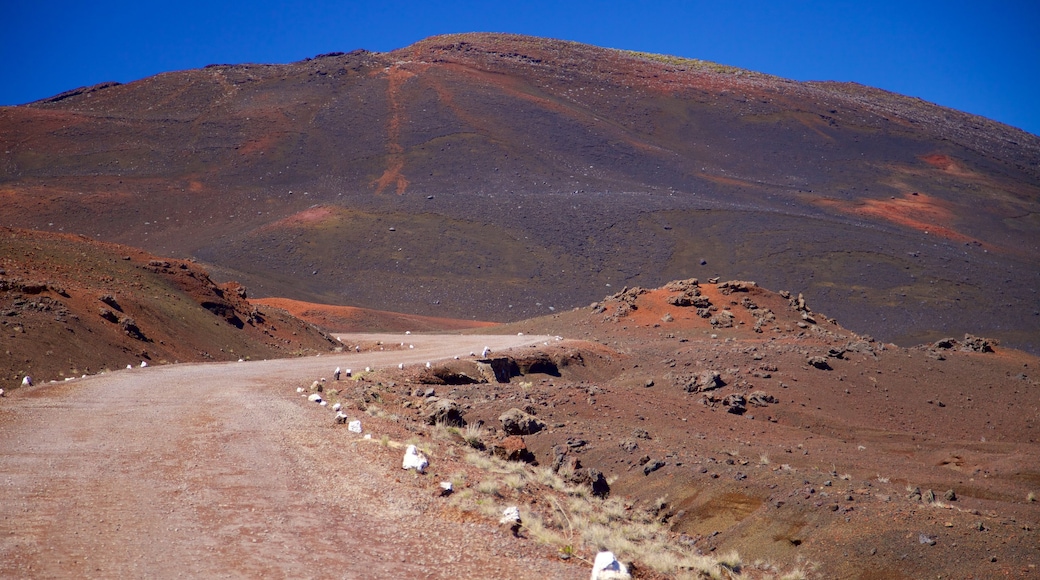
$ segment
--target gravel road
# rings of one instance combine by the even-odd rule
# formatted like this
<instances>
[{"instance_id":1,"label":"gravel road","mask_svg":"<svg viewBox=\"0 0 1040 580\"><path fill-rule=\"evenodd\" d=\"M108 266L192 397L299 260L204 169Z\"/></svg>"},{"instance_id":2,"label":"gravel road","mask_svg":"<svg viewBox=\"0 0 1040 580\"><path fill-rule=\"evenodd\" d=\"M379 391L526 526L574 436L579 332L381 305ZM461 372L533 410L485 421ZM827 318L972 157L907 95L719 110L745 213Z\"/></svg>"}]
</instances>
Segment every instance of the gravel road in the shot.
<instances>
[{"instance_id":1,"label":"gravel road","mask_svg":"<svg viewBox=\"0 0 1040 580\"><path fill-rule=\"evenodd\" d=\"M400 485L400 464L387 465L387 449L367 442L345 441L329 415L304 403L294 389L339 367L355 369L413 364L481 351L486 344L496 351L550 339L536 336L396 335L363 335L363 341L407 342L415 348L254 362L169 365L135 369L14 391L0 402L0 577L25 578L83 577L88 578L245 577L302 578L582 578L586 569L537 557L493 525L452 522L428 512L429 497L415 497L414 488ZM362 337L342 336L348 345Z\"/></svg>"}]
</instances>

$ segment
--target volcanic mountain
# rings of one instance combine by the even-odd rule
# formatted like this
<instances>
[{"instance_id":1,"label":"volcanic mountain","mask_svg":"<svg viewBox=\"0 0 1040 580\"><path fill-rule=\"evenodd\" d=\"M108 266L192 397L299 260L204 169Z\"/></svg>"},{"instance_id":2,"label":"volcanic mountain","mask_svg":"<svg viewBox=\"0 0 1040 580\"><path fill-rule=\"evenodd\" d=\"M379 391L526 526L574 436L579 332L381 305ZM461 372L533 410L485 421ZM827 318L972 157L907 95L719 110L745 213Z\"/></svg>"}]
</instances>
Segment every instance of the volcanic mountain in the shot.
<instances>
[{"instance_id":1,"label":"volcanic mountain","mask_svg":"<svg viewBox=\"0 0 1040 580\"><path fill-rule=\"evenodd\" d=\"M207 263L217 279L243 281L253 294L447 317L510 321L589 303L606 292L693 276L755 279L765 286L799 291L848 327L905 344L969 330L1036 352L1040 347L1037 287L1040 274L1040 138L998 123L899 95L850 83L797 82L708 62L511 35L469 34L434 37L390 53L332 53L286 65L220 65L74 90L28 105L0 109L0 224L75 233Z\"/></svg>"}]
</instances>

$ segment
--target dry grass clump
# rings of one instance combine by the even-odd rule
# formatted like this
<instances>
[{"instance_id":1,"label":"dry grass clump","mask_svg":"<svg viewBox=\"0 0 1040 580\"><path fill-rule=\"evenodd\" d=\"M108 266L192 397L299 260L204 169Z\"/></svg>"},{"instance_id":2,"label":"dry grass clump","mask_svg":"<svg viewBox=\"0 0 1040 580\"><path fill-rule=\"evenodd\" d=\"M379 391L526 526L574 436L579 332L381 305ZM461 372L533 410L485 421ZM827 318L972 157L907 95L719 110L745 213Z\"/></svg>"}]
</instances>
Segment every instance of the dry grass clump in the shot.
<instances>
[{"instance_id":1,"label":"dry grass clump","mask_svg":"<svg viewBox=\"0 0 1040 580\"><path fill-rule=\"evenodd\" d=\"M623 559L676 578L740 578L741 560L735 552L723 555L706 556L696 553L696 549L674 542L668 528L655 516L662 506L646 509L637 508L616 497L603 499L593 496L587 486L578 486L568 483L565 474L554 473L551 469L506 461L471 451L465 458L470 464L486 472L490 477L455 495L453 500L460 509L477 512L497 518L510 502L519 503L524 533L539 543L555 547L563 554L580 558L581 552L590 556L600 550L610 550ZM520 495L535 494L540 500L536 508L513 499Z\"/></svg>"}]
</instances>

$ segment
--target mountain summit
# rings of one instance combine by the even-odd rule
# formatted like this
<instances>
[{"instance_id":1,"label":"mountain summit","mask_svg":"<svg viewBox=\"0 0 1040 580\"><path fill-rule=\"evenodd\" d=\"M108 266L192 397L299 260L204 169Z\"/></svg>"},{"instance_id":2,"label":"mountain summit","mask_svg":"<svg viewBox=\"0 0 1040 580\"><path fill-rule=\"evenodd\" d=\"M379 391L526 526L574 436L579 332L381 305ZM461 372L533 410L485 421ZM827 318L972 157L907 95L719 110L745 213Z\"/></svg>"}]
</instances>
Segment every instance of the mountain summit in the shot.
<instances>
[{"instance_id":1,"label":"mountain summit","mask_svg":"<svg viewBox=\"0 0 1040 580\"><path fill-rule=\"evenodd\" d=\"M286 65L221 65L78 89L27 105L0 109L0 225L80 233L173 257L193 256L209 264L216 277L241 279L256 294L442 316L513 320L589 303L606 292L693 276L755 279L767 286L801 292L846 326L905 343L966 331L995 336L1016 347L1040 350L1040 315L1036 293L1040 268L1040 138L1002 124L892 93L848 83L798 82L698 60L607 49L556 40L497 34L437 36L389 53L332 53Z\"/></svg>"}]
</instances>

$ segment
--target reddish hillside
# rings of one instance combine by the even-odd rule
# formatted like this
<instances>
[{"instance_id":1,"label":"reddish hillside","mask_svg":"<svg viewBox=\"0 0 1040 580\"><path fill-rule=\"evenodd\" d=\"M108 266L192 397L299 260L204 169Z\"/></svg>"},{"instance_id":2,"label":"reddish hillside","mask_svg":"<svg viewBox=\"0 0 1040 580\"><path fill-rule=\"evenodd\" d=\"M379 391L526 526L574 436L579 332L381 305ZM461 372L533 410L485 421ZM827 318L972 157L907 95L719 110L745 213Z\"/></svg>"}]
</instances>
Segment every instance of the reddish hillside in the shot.
<instances>
[{"instance_id":1,"label":"reddish hillside","mask_svg":"<svg viewBox=\"0 0 1040 580\"><path fill-rule=\"evenodd\" d=\"M282 298L261 298L252 300L253 303L283 309L295 317L334 332L400 332L413 331L422 332L459 330L492 326L496 323L479 321L429 317L343 306L311 303Z\"/></svg>"},{"instance_id":2,"label":"reddish hillside","mask_svg":"<svg viewBox=\"0 0 1040 580\"><path fill-rule=\"evenodd\" d=\"M256 294L446 317L515 320L588 303L609 286L658 285L673 278L719 275L799 290L847 324L903 345L949 333L983 332L1037 352L1040 347L1040 312L1035 308L1040 249L1040 138L1002 124L856 84L802 83L696 60L620 51L546 39L492 34L438 36L390 53L334 53L286 65L218 65L72 91L26 106L0 108L0 223L78 233L133 245L165 256L194 256L210 265L215 278L241 280Z\"/></svg>"},{"instance_id":3,"label":"reddish hillside","mask_svg":"<svg viewBox=\"0 0 1040 580\"><path fill-rule=\"evenodd\" d=\"M0 363L0 386L17 386L26 374L36 381L58 380L140 365L195 361L232 361L241 358L279 357L328 352L339 344L318 329L281 311L249 302L245 288L235 283L216 285L204 270L191 262L162 259L133 248L94 241L79 236L0 228L0 336L4 337Z\"/></svg>"},{"instance_id":4,"label":"reddish hillside","mask_svg":"<svg viewBox=\"0 0 1040 580\"><path fill-rule=\"evenodd\" d=\"M674 543L699 554L724 554L736 548L746 564L765 560L786 569L801 567L813 578L1029 577L1038 558L1036 497L1040 492L1037 357L1003 347L988 339L964 336L906 349L849 331L794 296L774 293L747 282L703 283L686 280L655 289L629 288L590 306L481 331L491 333L557 334L565 338L536 346L439 364L391 369L340 391L350 399L379 402L379 414L416 419L407 429L437 438L437 428L423 426L430 414L455 402L469 424L484 423L484 445L528 449L531 459L579 483L601 480L639 515L645 508L672 531ZM457 505L464 510L494 514L494 506L519 503L555 526L560 550L577 535L558 514L563 508L539 495L536 482L502 476L496 488L491 472L472 475ZM542 428L518 441L504 441L506 424L500 417L514 407L535 415ZM574 543L580 554L597 546ZM440 465L443 473L455 473L455 465Z\"/></svg>"}]
</instances>

